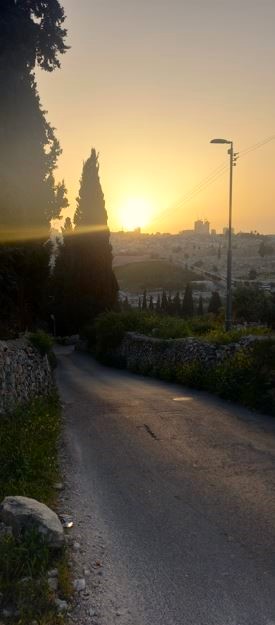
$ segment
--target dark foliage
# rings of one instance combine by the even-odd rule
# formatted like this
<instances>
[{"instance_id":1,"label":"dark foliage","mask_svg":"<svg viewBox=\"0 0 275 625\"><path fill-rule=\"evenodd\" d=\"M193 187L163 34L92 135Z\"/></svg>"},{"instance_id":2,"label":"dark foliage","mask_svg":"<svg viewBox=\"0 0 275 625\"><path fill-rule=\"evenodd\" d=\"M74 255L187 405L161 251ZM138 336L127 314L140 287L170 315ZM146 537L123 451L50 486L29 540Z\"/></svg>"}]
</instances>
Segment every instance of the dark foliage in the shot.
<instances>
[{"instance_id":1,"label":"dark foliage","mask_svg":"<svg viewBox=\"0 0 275 625\"><path fill-rule=\"evenodd\" d=\"M222 306L222 304L220 296L218 292L216 291L214 292L213 292L210 299L208 308L208 312L216 315L218 314Z\"/></svg>"},{"instance_id":2,"label":"dark foliage","mask_svg":"<svg viewBox=\"0 0 275 625\"><path fill-rule=\"evenodd\" d=\"M74 221L76 226L72 234L69 222L63 231L64 237L64 243L57 258L53 281L54 307L57 323L57 331L60 335L69 334L77 332L91 321L99 313L112 308L116 304L118 288L116 279L112 270L112 251L110 243L110 236L107 224L107 214L98 172L98 158L94 149L91 156L84 164L80 185L79 198Z\"/></svg>"},{"instance_id":3,"label":"dark foliage","mask_svg":"<svg viewBox=\"0 0 275 625\"><path fill-rule=\"evenodd\" d=\"M200 296L198 306L198 310L197 312L198 316L203 316L204 312L203 305L203 300L201 294Z\"/></svg>"},{"instance_id":4,"label":"dark foliage","mask_svg":"<svg viewBox=\"0 0 275 625\"><path fill-rule=\"evenodd\" d=\"M55 185L53 174L60 148L52 127L47 121L41 106L33 72L36 63L46 70L50 71L59 66L58 54L66 51L64 40L66 32L62 27L64 19L64 12L57 0L16 0L2 0L0 6L0 80L1 88L0 111L1 122L0 137L0 221L2 238L9 240L43 236L47 233L50 218L59 216L60 209L66 205L64 184Z\"/></svg>"},{"instance_id":5,"label":"dark foliage","mask_svg":"<svg viewBox=\"0 0 275 625\"><path fill-rule=\"evenodd\" d=\"M233 305L234 314L237 321L258 322L266 322L273 326L275 319L275 303L273 297L258 288L257 285L253 286L242 286L238 287L234 290Z\"/></svg>"},{"instance_id":6,"label":"dark foliage","mask_svg":"<svg viewBox=\"0 0 275 625\"><path fill-rule=\"evenodd\" d=\"M192 288L191 284L187 284L184 295L182 307L182 313L185 318L192 317L194 312L194 308L193 297Z\"/></svg>"},{"instance_id":7,"label":"dark foliage","mask_svg":"<svg viewBox=\"0 0 275 625\"><path fill-rule=\"evenodd\" d=\"M23 243L14 246L2 245L0 247L0 335L3 339L15 336L20 332L33 329L40 325L44 326L45 320L45 311L47 308L47 294L49 255L47 247L39 242L31 242L23 244Z\"/></svg>"}]
</instances>

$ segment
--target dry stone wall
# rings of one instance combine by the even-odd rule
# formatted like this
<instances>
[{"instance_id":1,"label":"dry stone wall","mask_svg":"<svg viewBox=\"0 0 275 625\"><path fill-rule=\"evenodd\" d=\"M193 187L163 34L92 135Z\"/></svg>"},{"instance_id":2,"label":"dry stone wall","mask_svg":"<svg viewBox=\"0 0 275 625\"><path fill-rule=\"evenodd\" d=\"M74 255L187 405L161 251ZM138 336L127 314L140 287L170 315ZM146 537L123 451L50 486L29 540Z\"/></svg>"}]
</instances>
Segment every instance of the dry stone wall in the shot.
<instances>
[{"instance_id":1,"label":"dry stone wall","mask_svg":"<svg viewBox=\"0 0 275 625\"><path fill-rule=\"evenodd\" d=\"M198 361L207 367L213 366L232 356L239 350L244 348L248 348L259 338L252 336L243 338L239 342L226 345L217 345L191 337L180 339L162 339L150 337L130 332L125 335L121 344L118 348L111 353L112 360L121 366L133 371L148 372L152 374L157 373L161 367L167 367L172 371L176 366L180 365L193 363Z\"/></svg>"},{"instance_id":2,"label":"dry stone wall","mask_svg":"<svg viewBox=\"0 0 275 625\"><path fill-rule=\"evenodd\" d=\"M41 356L37 349L30 345L28 341L24 339L20 339L12 341L0 341L0 415L13 409L16 405L26 402L35 397L48 394L52 390L53 384L53 380L51 370L47 356Z\"/></svg>"}]
</instances>

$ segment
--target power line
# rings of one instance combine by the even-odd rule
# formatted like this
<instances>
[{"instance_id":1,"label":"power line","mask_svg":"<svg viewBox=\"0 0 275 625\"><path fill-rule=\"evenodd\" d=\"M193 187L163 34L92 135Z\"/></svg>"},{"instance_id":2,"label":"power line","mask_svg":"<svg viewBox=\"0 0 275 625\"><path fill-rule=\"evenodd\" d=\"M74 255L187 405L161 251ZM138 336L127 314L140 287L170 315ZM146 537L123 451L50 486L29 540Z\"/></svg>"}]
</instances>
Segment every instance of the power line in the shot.
<instances>
[{"instance_id":1,"label":"power line","mask_svg":"<svg viewBox=\"0 0 275 625\"><path fill-rule=\"evenodd\" d=\"M228 169L228 166L226 162L223 162L215 169L204 178L188 193L180 200L166 209L155 218L151 223L161 220L172 210L178 210L182 208L188 203L190 203L195 197L206 189L215 182L221 177L224 176ZM262 147L270 142L275 139L275 135L272 135L257 143L254 144L243 150L238 153L238 158L242 158L252 152Z\"/></svg>"}]
</instances>

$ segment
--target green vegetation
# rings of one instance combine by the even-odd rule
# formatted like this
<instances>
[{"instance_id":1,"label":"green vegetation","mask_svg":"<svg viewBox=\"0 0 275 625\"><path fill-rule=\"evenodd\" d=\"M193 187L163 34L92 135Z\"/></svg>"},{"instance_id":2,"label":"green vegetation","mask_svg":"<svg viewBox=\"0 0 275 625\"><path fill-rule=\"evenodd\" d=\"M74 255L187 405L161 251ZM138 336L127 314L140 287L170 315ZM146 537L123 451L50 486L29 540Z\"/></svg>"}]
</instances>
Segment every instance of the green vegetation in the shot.
<instances>
[{"instance_id":1,"label":"green vegetation","mask_svg":"<svg viewBox=\"0 0 275 625\"><path fill-rule=\"evenodd\" d=\"M36 399L28 404L18 408L14 413L0 418L0 457L1 461L0 484L0 500L9 495L21 495L33 497L47 504L54 503L54 494L53 483L57 480L58 474L57 451L57 443L60 432L59 406L56 396L45 398Z\"/></svg>"},{"instance_id":2,"label":"green vegetation","mask_svg":"<svg viewBox=\"0 0 275 625\"><path fill-rule=\"evenodd\" d=\"M0 423L0 500L9 495L22 495L32 497L49 505L54 506L56 496L53 484L58 478L57 447L60 430L60 410L57 398L53 396L46 399L37 399L18 409L11 415L1 418ZM65 552L58 556L50 551L38 534L32 531L19 540L10 535L0 539L0 591L4 597L3 606L11 604L19 611L18 624L28 625L34 620L41 625L60 625L64 618L57 614L53 601L53 595L49 590L47 582L47 571L51 568L57 568L59 572L59 595L65 599L69 597L71 590L66 556Z\"/></svg>"},{"instance_id":3,"label":"green vegetation","mask_svg":"<svg viewBox=\"0 0 275 625\"><path fill-rule=\"evenodd\" d=\"M275 339L255 342L248 350L241 350L224 362L207 369L199 362L177 367L171 379L185 385L212 392L226 399L240 403L247 407L258 410L275 416L275 371L274 367L275 355ZM163 379L167 379L165 375L160 375Z\"/></svg>"},{"instance_id":4,"label":"green vegetation","mask_svg":"<svg viewBox=\"0 0 275 625\"><path fill-rule=\"evenodd\" d=\"M120 286L121 290L126 290L131 292L142 291L146 289L163 289L180 290L193 280L202 280L201 276L192 271L170 263L166 261L156 260L149 260L151 261L136 262L114 268L114 271Z\"/></svg>"},{"instance_id":5,"label":"green vegetation","mask_svg":"<svg viewBox=\"0 0 275 625\"><path fill-rule=\"evenodd\" d=\"M193 336L206 341L218 344L225 344L236 341L246 335L257 334L263 335L268 333L267 329L258 327L237 329L233 330L229 333L225 331L222 322L216 317L212 315L187 319L160 314L148 311L132 311L119 313L113 312L104 313L97 318L94 324L86 327L83 334L87 338L90 348L96 348L97 355L104 354L108 348L114 348L118 346L122 340L125 333L130 331L164 339L169 339L184 338Z\"/></svg>"},{"instance_id":6,"label":"green vegetation","mask_svg":"<svg viewBox=\"0 0 275 625\"><path fill-rule=\"evenodd\" d=\"M34 347L36 347L42 356L47 355L51 352L53 345L53 340L48 334L41 330L38 331L30 334L28 338Z\"/></svg>"},{"instance_id":7,"label":"green vegetation","mask_svg":"<svg viewBox=\"0 0 275 625\"><path fill-rule=\"evenodd\" d=\"M275 416L275 339L265 336L265 340L254 343L248 348L242 349L226 361L208 368L198 361L183 365L167 365L162 361L153 368L139 361L132 370L145 375L157 377L169 381L174 381L189 386L209 391L217 394L224 398L239 402L248 407L264 411ZM223 345L237 341L247 335L268 335L268 330L264 328L233 329L230 333L224 331L221 321L211 315L187 320L146 312L133 312L115 313L111 312L100 315L93 325L86 328L85 333L89 346L101 362L118 366L124 366L124 362L120 363L117 357L113 357L110 350L117 348L128 330L163 339L182 338L190 336L219 345Z\"/></svg>"}]
</instances>

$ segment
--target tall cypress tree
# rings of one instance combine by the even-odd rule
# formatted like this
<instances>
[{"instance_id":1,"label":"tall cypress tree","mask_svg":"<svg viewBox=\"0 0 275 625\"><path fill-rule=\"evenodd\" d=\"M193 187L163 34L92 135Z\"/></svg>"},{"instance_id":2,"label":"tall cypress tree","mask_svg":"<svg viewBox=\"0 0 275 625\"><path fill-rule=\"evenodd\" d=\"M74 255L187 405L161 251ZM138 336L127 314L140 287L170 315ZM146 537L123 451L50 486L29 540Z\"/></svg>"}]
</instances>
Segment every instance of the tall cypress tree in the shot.
<instances>
[{"instance_id":1,"label":"tall cypress tree","mask_svg":"<svg viewBox=\"0 0 275 625\"><path fill-rule=\"evenodd\" d=\"M61 209L67 204L64 184L55 185L53 173L61 150L52 127L47 120L41 105L35 79L35 67L51 71L60 66L59 55L65 52L64 12L58 0L0 0L0 83L1 87L0 102L0 239L1 247L0 282L4 287L1 294L1 317L5 318L7 333L33 327L42 322L46 305L45 298L49 267L49 248L41 245L48 237L50 219L58 217ZM12 288L5 289L9 280L12 284ZM8 313L11 308L12 316Z\"/></svg>"},{"instance_id":2,"label":"tall cypress tree","mask_svg":"<svg viewBox=\"0 0 275 625\"><path fill-rule=\"evenodd\" d=\"M190 283L188 283L185 290L182 307L183 316L187 318L192 317L194 312L194 308L193 297L192 287Z\"/></svg>"},{"instance_id":3,"label":"tall cypress tree","mask_svg":"<svg viewBox=\"0 0 275 625\"><path fill-rule=\"evenodd\" d=\"M110 242L110 235L107 223L107 213L99 176L99 165L97 152L92 148L91 156L84 164L80 183L80 187L74 219L75 227L73 234L65 236L64 243L56 263L55 282L56 313L59 332L66 333L77 332L85 325L92 321L95 316L101 312L111 308L116 304L118 289L117 281L112 269L112 250Z\"/></svg>"},{"instance_id":4,"label":"tall cypress tree","mask_svg":"<svg viewBox=\"0 0 275 625\"><path fill-rule=\"evenodd\" d=\"M198 316L203 316L204 312L203 307L203 300L201 295L200 294L198 306L198 310L197 312Z\"/></svg>"},{"instance_id":5,"label":"tall cypress tree","mask_svg":"<svg viewBox=\"0 0 275 625\"><path fill-rule=\"evenodd\" d=\"M208 308L208 312L217 315L222 305L221 299L219 294L216 290L214 293L213 291L210 299Z\"/></svg>"},{"instance_id":6,"label":"tall cypress tree","mask_svg":"<svg viewBox=\"0 0 275 625\"><path fill-rule=\"evenodd\" d=\"M142 310L145 311L147 310L147 294L146 289L143 293L142 302Z\"/></svg>"},{"instance_id":7,"label":"tall cypress tree","mask_svg":"<svg viewBox=\"0 0 275 625\"><path fill-rule=\"evenodd\" d=\"M165 290L163 290L161 298L161 312L166 313L167 313L168 303L167 295L166 294Z\"/></svg>"},{"instance_id":8,"label":"tall cypress tree","mask_svg":"<svg viewBox=\"0 0 275 625\"><path fill-rule=\"evenodd\" d=\"M47 234L49 221L52 217L56 217L61 207L57 210L58 202L63 203L63 194L61 188L57 188L52 175L60 149L52 127L47 121L41 106L34 75L35 65L47 71L51 71L60 66L58 55L66 51L64 40L66 33L62 26L65 16L58 0L27 0L1 0L0 9L0 81L1 87L0 110L1 125L0 138L0 223L3 236L13 232L15 237L36 234L43 236Z\"/></svg>"},{"instance_id":9,"label":"tall cypress tree","mask_svg":"<svg viewBox=\"0 0 275 625\"><path fill-rule=\"evenodd\" d=\"M77 199L77 205L74 217L74 222L76 231L95 230L107 230L107 214L104 197L101 186L99 176L99 166L98 155L93 147L90 157L84 162L80 185L79 195Z\"/></svg>"}]
</instances>

